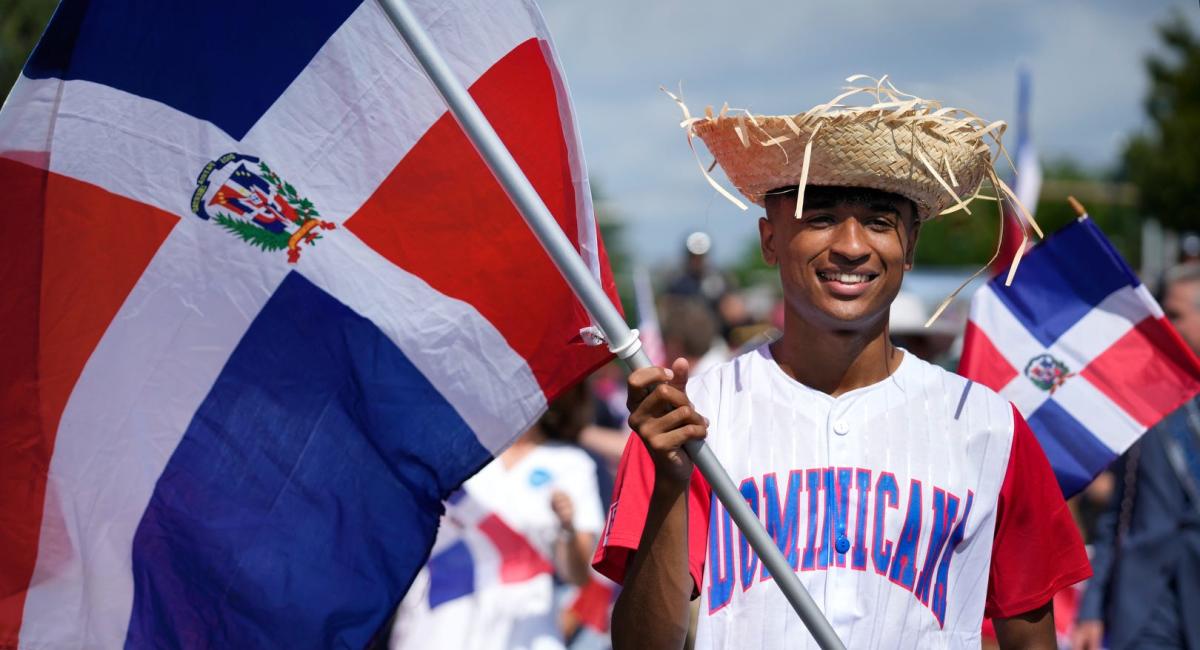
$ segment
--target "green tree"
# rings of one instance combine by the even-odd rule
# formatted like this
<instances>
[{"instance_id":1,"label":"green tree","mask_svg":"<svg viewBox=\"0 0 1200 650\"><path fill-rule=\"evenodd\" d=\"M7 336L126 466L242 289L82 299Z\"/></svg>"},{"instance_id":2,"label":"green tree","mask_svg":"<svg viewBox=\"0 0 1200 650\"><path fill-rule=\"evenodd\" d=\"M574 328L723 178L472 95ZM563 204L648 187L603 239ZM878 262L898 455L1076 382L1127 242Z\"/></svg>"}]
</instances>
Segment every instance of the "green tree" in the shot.
<instances>
[{"instance_id":1,"label":"green tree","mask_svg":"<svg viewBox=\"0 0 1200 650\"><path fill-rule=\"evenodd\" d=\"M0 5L0 87L2 94L6 95L15 82L29 54L45 27L57 3L55 0L5 0Z\"/></svg>"},{"instance_id":2,"label":"green tree","mask_svg":"<svg viewBox=\"0 0 1200 650\"><path fill-rule=\"evenodd\" d=\"M1124 156L1124 174L1139 190L1139 208L1147 215L1157 219L1169 228L1186 230L1200 228L1200 131L1200 41L1179 13L1158 28L1166 51L1147 58L1146 68L1150 78L1150 90L1145 100L1145 108L1151 123L1149 130L1131 139Z\"/></svg>"}]
</instances>

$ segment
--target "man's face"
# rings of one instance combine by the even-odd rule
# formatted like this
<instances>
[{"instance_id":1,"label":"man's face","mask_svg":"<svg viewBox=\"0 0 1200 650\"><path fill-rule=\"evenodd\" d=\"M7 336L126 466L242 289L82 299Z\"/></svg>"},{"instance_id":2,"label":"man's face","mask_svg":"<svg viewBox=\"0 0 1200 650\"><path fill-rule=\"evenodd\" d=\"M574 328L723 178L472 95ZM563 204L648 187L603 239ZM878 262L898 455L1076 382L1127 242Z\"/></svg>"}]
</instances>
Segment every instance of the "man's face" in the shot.
<instances>
[{"instance_id":1,"label":"man's face","mask_svg":"<svg viewBox=\"0 0 1200 650\"><path fill-rule=\"evenodd\" d=\"M919 226L910 201L883 198L850 202L827 200L818 193L806 199L801 219L794 217L796 193L770 196L767 201L768 217L760 220L760 239L764 260L772 266L779 265L786 307L807 322L834 331L854 331L871 327L887 316L889 307L900 289L904 271L911 269Z\"/></svg>"},{"instance_id":2,"label":"man's face","mask_svg":"<svg viewBox=\"0 0 1200 650\"><path fill-rule=\"evenodd\" d=\"M1200 354L1200 281L1191 280L1175 282L1168 286L1163 304L1164 312L1184 340L1195 353Z\"/></svg>"}]
</instances>

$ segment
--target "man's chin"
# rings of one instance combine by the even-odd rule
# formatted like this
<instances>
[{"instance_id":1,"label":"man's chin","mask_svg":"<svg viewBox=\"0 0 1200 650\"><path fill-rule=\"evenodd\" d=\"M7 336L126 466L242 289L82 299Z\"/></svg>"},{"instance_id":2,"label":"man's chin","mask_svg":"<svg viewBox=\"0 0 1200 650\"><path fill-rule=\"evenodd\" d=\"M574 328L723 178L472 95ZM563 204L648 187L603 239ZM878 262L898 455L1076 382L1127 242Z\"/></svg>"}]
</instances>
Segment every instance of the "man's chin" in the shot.
<instances>
[{"instance_id":1,"label":"man's chin","mask_svg":"<svg viewBox=\"0 0 1200 650\"><path fill-rule=\"evenodd\" d=\"M857 333L870 329L878 323L886 310L873 310L865 306L855 305L860 301L847 301L836 305L824 306L818 306L809 313L817 325L835 332L850 333Z\"/></svg>"}]
</instances>

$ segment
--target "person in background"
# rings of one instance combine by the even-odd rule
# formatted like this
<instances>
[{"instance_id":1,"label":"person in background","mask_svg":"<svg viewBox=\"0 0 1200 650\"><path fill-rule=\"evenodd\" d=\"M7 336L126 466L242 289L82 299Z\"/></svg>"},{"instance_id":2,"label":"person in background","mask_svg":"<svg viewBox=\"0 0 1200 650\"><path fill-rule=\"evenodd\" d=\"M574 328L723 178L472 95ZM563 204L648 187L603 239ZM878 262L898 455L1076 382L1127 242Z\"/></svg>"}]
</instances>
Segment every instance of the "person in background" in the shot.
<instances>
[{"instance_id":1,"label":"person in background","mask_svg":"<svg viewBox=\"0 0 1200 650\"><path fill-rule=\"evenodd\" d=\"M720 300L731 289L729 280L720 271L709 265L709 255L712 245L711 237L706 233L698 231L690 234L685 241L685 258L682 273L673 279L668 285L666 294L671 297L694 298L701 299L715 314Z\"/></svg>"},{"instance_id":2,"label":"person in background","mask_svg":"<svg viewBox=\"0 0 1200 650\"><path fill-rule=\"evenodd\" d=\"M1196 615L1200 597L1200 400L1194 399L1153 427L1114 465L1115 489L1107 511L1098 519L1093 540L1092 562L1094 574L1081 603L1071 645L1078 650L1092 650L1106 646L1115 650L1130 648L1173 648L1200 649L1200 616ZM1162 304L1166 315L1192 350L1200 354L1200 263L1173 268L1166 276Z\"/></svg>"},{"instance_id":3,"label":"person in background","mask_svg":"<svg viewBox=\"0 0 1200 650\"><path fill-rule=\"evenodd\" d=\"M672 359L683 357L688 360L693 373L697 375L727 360L729 351L721 337L717 318L705 303L695 298L677 297L668 297L664 302L662 313L662 326L664 349L667 358Z\"/></svg>"},{"instance_id":4,"label":"person in background","mask_svg":"<svg viewBox=\"0 0 1200 650\"><path fill-rule=\"evenodd\" d=\"M572 585L585 585L590 579L588 563L604 521L597 483L596 462L573 443L587 420L586 391L581 384L559 397L540 420L450 498L430 559L415 579L395 617L391 635L391 648L514 649L551 650L565 647L555 593L555 577Z\"/></svg>"}]
</instances>

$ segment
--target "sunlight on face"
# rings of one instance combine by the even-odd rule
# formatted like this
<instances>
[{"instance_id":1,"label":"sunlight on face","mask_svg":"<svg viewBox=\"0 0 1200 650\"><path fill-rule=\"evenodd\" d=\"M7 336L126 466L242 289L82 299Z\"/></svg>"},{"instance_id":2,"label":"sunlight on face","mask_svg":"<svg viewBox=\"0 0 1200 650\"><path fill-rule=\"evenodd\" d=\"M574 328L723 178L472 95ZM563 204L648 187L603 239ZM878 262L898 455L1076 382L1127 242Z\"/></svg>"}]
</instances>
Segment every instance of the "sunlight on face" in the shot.
<instances>
[{"instance_id":1,"label":"sunlight on face","mask_svg":"<svg viewBox=\"0 0 1200 650\"><path fill-rule=\"evenodd\" d=\"M794 218L796 194L792 192L770 196L767 202L768 216L760 221L760 238L765 262L779 268L787 308L806 321L832 330L857 330L872 326L886 316L890 304L900 289L904 272L912 267L916 236L919 229L911 201L886 193L869 190L830 188L808 188L802 218Z\"/></svg>"}]
</instances>

